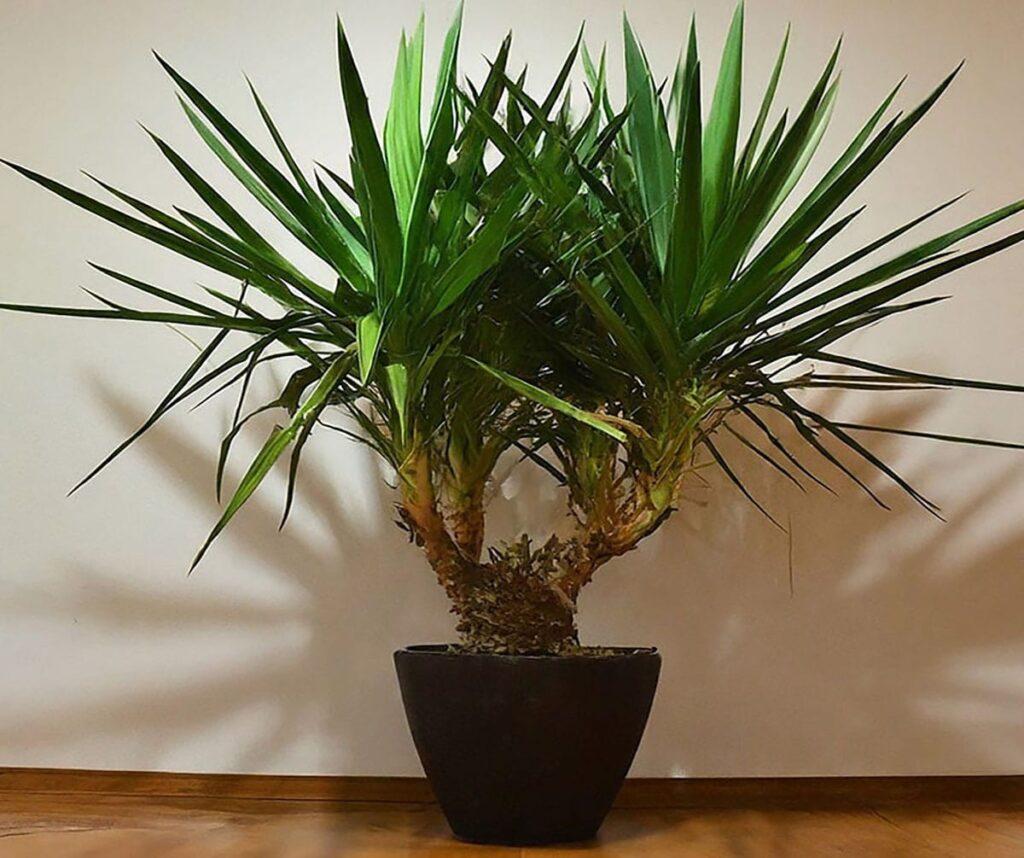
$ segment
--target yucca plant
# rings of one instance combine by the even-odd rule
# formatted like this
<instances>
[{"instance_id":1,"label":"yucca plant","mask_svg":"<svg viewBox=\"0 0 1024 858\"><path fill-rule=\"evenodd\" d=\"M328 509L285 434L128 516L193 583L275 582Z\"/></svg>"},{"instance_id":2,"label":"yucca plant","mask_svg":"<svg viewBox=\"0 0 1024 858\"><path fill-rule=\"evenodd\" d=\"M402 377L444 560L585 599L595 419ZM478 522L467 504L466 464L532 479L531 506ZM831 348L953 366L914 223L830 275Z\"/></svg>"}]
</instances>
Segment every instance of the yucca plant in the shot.
<instances>
[{"instance_id":1,"label":"yucca plant","mask_svg":"<svg viewBox=\"0 0 1024 858\"><path fill-rule=\"evenodd\" d=\"M170 213L96 179L128 212L18 165L9 166L85 210L236 281L236 292L210 288L198 299L97 264L98 271L124 285L173 305L173 311L133 309L91 292L101 308L51 307L3 304L5 309L32 313L159 323L216 331L144 424L74 487L87 483L176 405L226 393L236 395L233 422L221 445L215 484L219 498L233 442L250 421L267 412L284 413L224 505L223 513L193 561L192 568L281 458L288 460L288 487L282 526L290 511L301 452L316 427L332 428L369 445L393 468L399 492L398 521L422 547L458 612L463 640L479 648L537 649L548 630L554 591L546 585L538 595L524 580L516 597L495 607L490 581L511 579L525 563L521 543L491 549L484 564L484 490L501 454L532 439L535 403L516 392L524 389L585 423L605 423L518 380L542 373L545 352L512 295L534 274L515 255L529 229L538 229L544 212L537 210L527 185L507 161L488 168L485 114L493 122L502 101L510 39L504 40L482 85L458 87L457 64L462 9L447 32L429 111L423 105L423 22L399 44L391 99L382 135L377 133L346 34L339 21L337 42L341 90L352 146L348 170L320 165L312 178L300 167L254 87L251 93L283 167L251 142L202 92L164 60L156 57L175 83L188 121L236 181L309 251L306 261L329 275L312 276L276 249L273 236L261 232L170 145L151 133L158 148L216 219L179 207ZM271 363L292 367L277 396L267 403L250 403L253 373ZM567 85L571 62L565 64L545 102L553 104ZM516 131L523 140L541 138L539 122L527 121ZM342 409L351 420L345 427L324 420L329 409ZM250 335L244 347L226 342L233 331Z\"/></svg>"},{"instance_id":2,"label":"yucca plant","mask_svg":"<svg viewBox=\"0 0 1024 858\"><path fill-rule=\"evenodd\" d=\"M894 89L841 156L794 206L791 199L825 131L837 93L837 49L801 109L773 119L773 103L788 43L784 42L757 115L741 136L742 6L732 25L706 117L695 29L669 86L660 84L627 22L625 29L626 98L615 108L606 83L605 54L596 63L578 40L552 84L537 98L526 92L526 73L509 70L507 38L478 87L457 73L461 11L447 34L430 109L423 108L423 25L401 39L386 124L377 134L346 34L338 23L340 83L353 147L349 163L308 173L299 166L262 101L252 92L280 163L257 148L190 81L160 59L179 90L183 109L200 137L243 188L310 252L302 263L290 260L180 154L154 135L160 150L217 220L182 208L167 212L100 181L120 209L18 165L17 171L88 211L225 276L238 286L193 297L102 266L102 274L171 305L173 310L138 310L99 296L100 308L0 305L25 312L163 323L215 331L146 422L81 482L89 480L173 407L187 400L227 393L236 396L233 423L221 446L216 482L219 495L233 441L252 418L271 410L284 415L240 480L193 566L282 457L288 464L287 518L303 446L318 426L336 429L376 450L395 470L400 523L420 545L453 603L462 645L471 651L569 653L579 648L575 612L579 592L603 563L634 548L676 509L687 477L705 464L716 465L757 504L716 443L727 432L791 480L828 484L803 459L811 451L873 493L832 448L837 442L891 478L933 513L935 508L853 436L864 429L927 434L835 422L803 405L794 392L809 387L853 387L879 391L928 386L1013 390L1022 388L904 371L832 352L833 343L871 323L939 300L900 300L935 279L1023 240L1022 231L972 250L956 250L958 243L1024 209L1019 202L850 275L850 269L948 205L942 205L808 276L805 269L859 212L839 213L864 180L934 105L953 75L911 112L886 119ZM566 487L573 532L534 546L527 537L485 548L484 492L505 455L535 462ZM251 404L251 378L260 367L289 364L289 378L270 402ZM578 116L571 109L570 81L581 53L590 103ZM324 420L331 408L349 415L345 427ZM248 335L245 346L228 347L235 331ZM928 434L963 443L1002 443ZM823 373L822 364L854 370Z\"/></svg>"},{"instance_id":3,"label":"yucca plant","mask_svg":"<svg viewBox=\"0 0 1024 858\"><path fill-rule=\"evenodd\" d=\"M1021 444L835 421L801 401L799 391L817 387L882 392L956 387L1019 392L1022 387L904 370L836 352L833 344L871 324L945 299L941 297L902 300L933 281L1024 240L1023 230L965 251L960 242L1021 212L1019 201L881 260L879 252L960 198L942 204L808 274L808 268L864 208L841 212L864 181L933 107L959 71L959 67L907 114L887 115L902 82L888 94L835 162L798 199L792 199L828 126L838 90L838 44L803 105L773 118L773 104L788 48L788 30L747 135L740 135L744 13L742 3L734 14L709 110L705 113L695 24L669 83L654 74L628 20L624 19L625 104L614 108L605 85L605 53L597 63L583 47L591 114L600 111L618 135L594 151L564 112L554 116L513 81L505 80L517 104L563 147L563 157L540 158L505 128L490 126L492 140L518 167L541 205L557 212L556 227L530 237L526 245L557 272L550 295L539 304L538 323L566 358L542 382L547 390L621 429L621 437L547 414L537 426L537 442L552 461L549 468L568 488L569 507L578 525L574 537L548 546L571 571L564 586L572 601L600 565L636 546L677 508L686 479L708 464L716 467L777 526L778 520L755 498L719 446L726 435L800 488L810 481L831 491L828 475L811 468L813 458L851 480L883 507L887 505L850 464L850 456L890 479L933 515L940 510L856 437L861 432L882 432L960 443L1021 449ZM566 290L579 300L565 304Z\"/></svg>"}]
</instances>

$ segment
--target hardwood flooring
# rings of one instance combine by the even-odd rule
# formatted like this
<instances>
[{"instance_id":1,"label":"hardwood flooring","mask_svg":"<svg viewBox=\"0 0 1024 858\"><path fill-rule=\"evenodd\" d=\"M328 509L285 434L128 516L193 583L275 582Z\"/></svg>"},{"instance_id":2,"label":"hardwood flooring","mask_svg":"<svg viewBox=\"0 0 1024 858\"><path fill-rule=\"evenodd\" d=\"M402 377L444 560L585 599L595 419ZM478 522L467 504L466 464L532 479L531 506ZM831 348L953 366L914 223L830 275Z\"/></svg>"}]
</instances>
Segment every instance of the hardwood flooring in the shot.
<instances>
[{"instance_id":1,"label":"hardwood flooring","mask_svg":"<svg viewBox=\"0 0 1024 858\"><path fill-rule=\"evenodd\" d=\"M584 853L607 858L662 856L669 858L812 858L832 856L863 858L954 856L958 858L1021 858L1024 854L1024 805L952 804L854 809L614 809L596 843L562 847L522 849L481 846L453 841L436 806L428 804L338 803L293 800L8 793L0 795L0 858L324 858L477 858L523 856L546 858Z\"/></svg>"}]
</instances>

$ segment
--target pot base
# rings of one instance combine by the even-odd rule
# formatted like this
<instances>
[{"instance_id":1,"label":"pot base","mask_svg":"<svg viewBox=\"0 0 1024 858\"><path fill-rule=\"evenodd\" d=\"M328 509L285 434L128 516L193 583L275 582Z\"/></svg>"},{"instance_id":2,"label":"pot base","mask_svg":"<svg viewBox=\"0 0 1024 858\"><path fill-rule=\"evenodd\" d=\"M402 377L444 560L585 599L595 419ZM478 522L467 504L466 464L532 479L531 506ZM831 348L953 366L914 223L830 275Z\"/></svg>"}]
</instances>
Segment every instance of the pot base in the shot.
<instances>
[{"instance_id":1,"label":"pot base","mask_svg":"<svg viewBox=\"0 0 1024 858\"><path fill-rule=\"evenodd\" d=\"M561 656L513 656L454 652L442 645L410 647L394 654L406 714L421 761L455 836L471 842L520 846L575 842L595 837L630 767L647 721L660 669L660 657L654 649L612 649L601 655Z\"/></svg>"}]
</instances>

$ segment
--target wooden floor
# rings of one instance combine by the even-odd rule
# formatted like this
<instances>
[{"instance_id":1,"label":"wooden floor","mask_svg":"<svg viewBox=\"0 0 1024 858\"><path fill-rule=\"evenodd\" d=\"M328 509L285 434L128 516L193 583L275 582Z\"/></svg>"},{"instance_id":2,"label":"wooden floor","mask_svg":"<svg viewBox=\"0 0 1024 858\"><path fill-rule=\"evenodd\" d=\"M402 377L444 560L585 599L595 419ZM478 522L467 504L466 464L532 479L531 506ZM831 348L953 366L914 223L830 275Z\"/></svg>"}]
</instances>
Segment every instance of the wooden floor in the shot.
<instances>
[{"instance_id":1,"label":"wooden floor","mask_svg":"<svg viewBox=\"0 0 1024 858\"><path fill-rule=\"evenodd\" d=\"M480 846L453 841L435 805L345 804L267 799L218 799L8 794L0 796L0 858L166 858L337 858L429 858L527 855L538 858L581 853L618 858L631 856L781 858L920 856L1019 858L1024 855L1024 807L965 805L849 810L614 810L596 842L572 847L523 849Z\"/></svg>"}]
</instances>

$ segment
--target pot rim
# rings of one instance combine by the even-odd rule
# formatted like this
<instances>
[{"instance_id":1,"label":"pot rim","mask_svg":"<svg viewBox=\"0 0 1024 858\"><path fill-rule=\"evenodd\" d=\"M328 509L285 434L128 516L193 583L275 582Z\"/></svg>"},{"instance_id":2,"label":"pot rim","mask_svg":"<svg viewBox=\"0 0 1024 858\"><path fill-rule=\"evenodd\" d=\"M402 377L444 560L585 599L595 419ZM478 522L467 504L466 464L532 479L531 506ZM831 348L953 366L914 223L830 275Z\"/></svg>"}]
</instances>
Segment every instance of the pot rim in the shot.
<instances>
[{"instance_id":1,"label":"pot rim","mask_svg":"<svg viewBox=\"0 0 1024 858\"><path fill-rule=\"evenodd\" d=\"M395 652L396 657L400 655L427 658L466 659L471 658L510 661L597 661L660 658L660 653L656 647L635 646L584 647L584 649L600 650L601 652L590 654L517 654L465 652L451 649L452 644L416 644L403 647Z\"/></svg>"}]
</instances>

